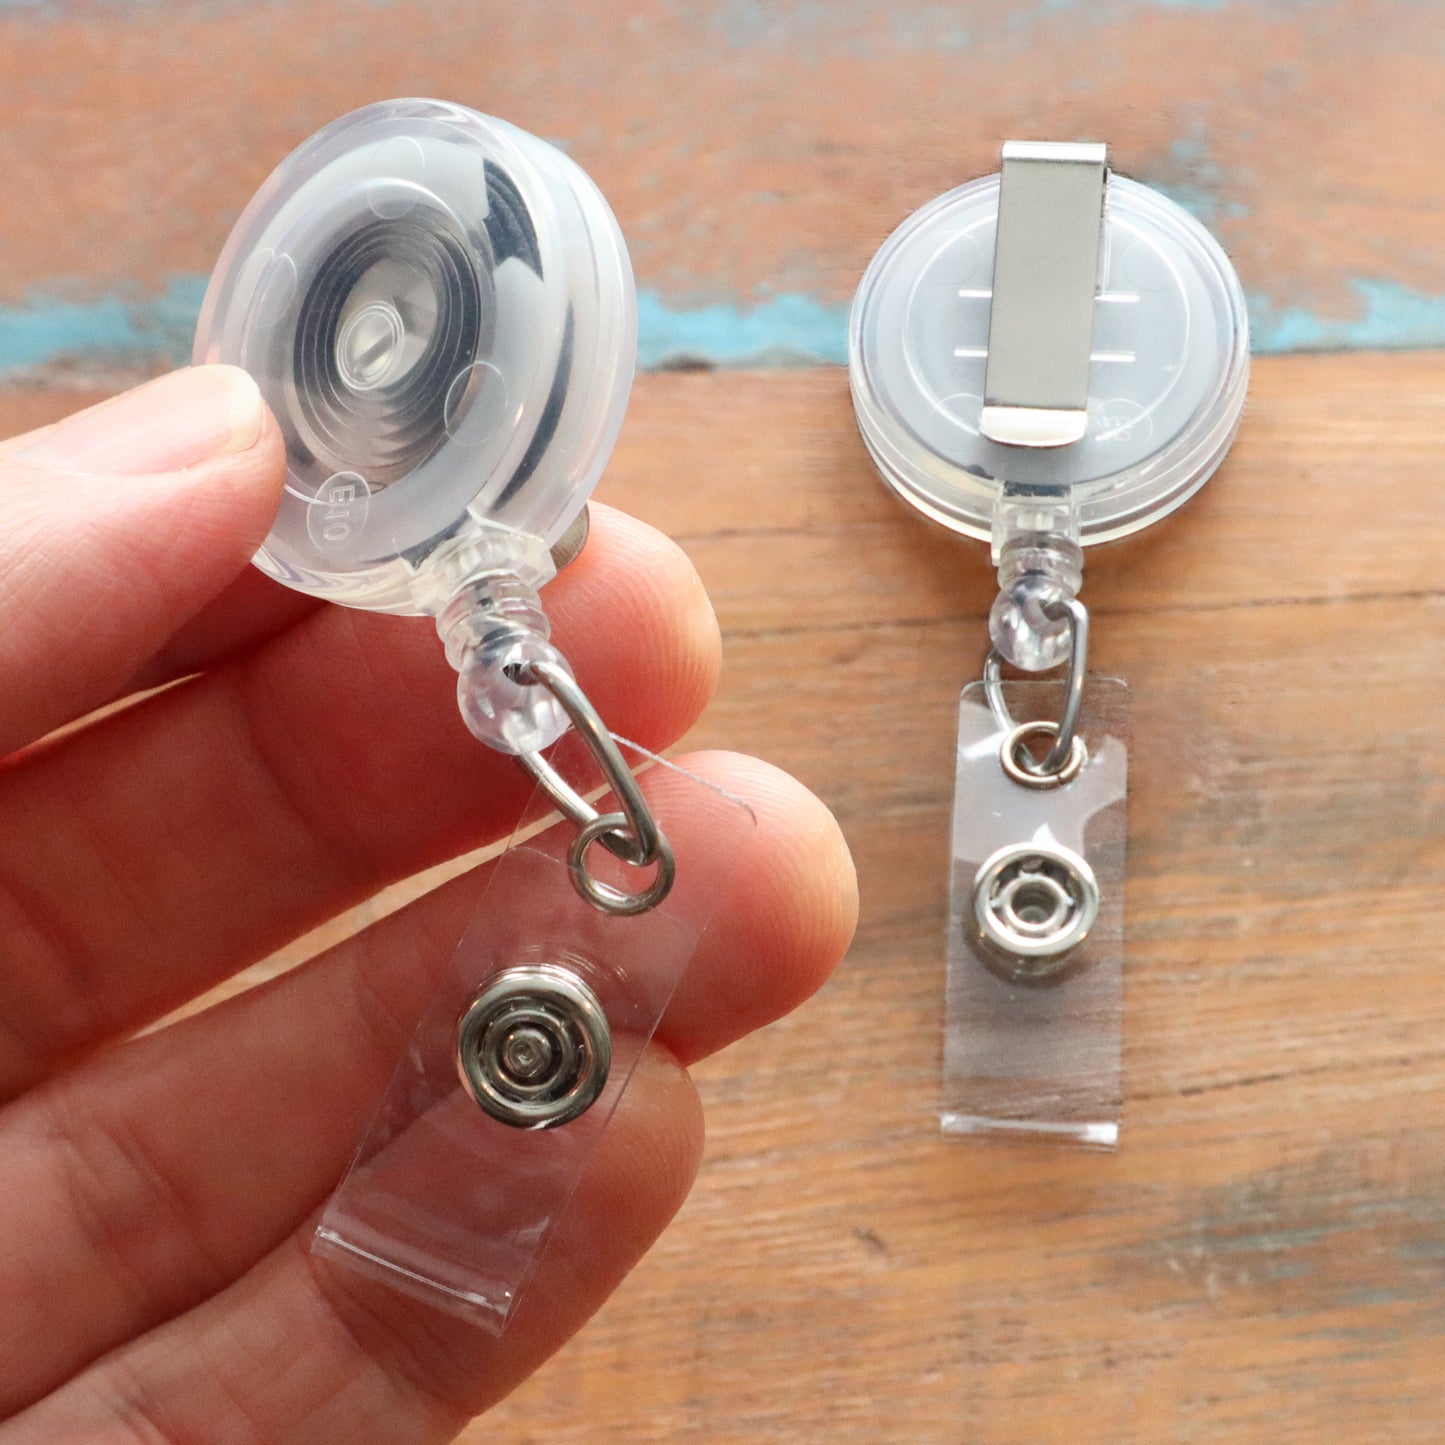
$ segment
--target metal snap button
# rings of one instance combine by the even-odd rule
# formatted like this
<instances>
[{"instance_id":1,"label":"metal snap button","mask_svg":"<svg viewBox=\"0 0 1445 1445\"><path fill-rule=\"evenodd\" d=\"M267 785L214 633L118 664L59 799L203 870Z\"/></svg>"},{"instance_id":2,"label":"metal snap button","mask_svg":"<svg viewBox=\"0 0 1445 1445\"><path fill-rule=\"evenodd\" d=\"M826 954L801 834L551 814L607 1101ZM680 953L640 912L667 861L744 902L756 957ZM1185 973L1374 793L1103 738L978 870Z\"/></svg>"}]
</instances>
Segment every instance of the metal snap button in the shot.
<instances>
[{"instance_id":1,"label":"metal snap button","mask_svg":"<svg viewBox=\"0 0 1445 1445\"><path fill-rule=\"evenodd\" d=\"M1070 850L1054 844L1028 843L1000 848L979 867L973 887L973 912L982 943L1008 966L1011 975L1029 981L1041 981L1061 971L1069 956L1084 942L1097 919L1101 899L1096 878L1087 860Z\"/></svg>"},{"instance_id":2,"label":"metal snap button","mask_svg":"<svg viewBox=\"0 0 1445 1445\"><path fill-rule=\"evenodd\" d=\"M556 1127L577 1118L596 1101L607 1081L611 1060L610 1028L596 994L575 972L554 964L515 967L497 974L475 997L458 1023L457 1062L462 1080L485 1113L510 1127L532 1130Z\"/></svg>"}]
</instances>

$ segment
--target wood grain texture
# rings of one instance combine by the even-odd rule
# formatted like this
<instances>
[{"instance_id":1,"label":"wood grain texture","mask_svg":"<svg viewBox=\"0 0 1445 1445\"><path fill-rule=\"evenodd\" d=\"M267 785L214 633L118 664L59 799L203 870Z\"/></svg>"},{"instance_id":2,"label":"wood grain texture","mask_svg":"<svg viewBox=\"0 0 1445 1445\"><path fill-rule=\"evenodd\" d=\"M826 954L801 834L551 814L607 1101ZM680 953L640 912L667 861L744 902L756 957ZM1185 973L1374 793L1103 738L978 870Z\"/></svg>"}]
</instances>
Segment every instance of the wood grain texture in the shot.
<instances>
[{"instance_id":1,"label":"wood grain texture","mask_svg":"<svg viewBox=\"0 0 1445 1445\"><path fill-rule=\"evenodd\" d=\"M1156 534L1088 560L1097 668L1129 678L1134 694L1123 1147L1115 1157L941 1141L935 1122L954 694L980 666L992 581L983 549L930 532L887 497L855 436L840 374L644 378L603 494L681 536L713 590L728 638L724 688L694 740L758 751L795 771L837 809L860 863L864 921L849 960L812 1005L698 1071L709 1118L708 1156L695 1194L655 1253L579 1340L467 1439L866 1442L1437 1440L1445 1387L1438 1366L1445 1329L1445 768L1445 513L1438 504L1445 359L1365 357L1260 362L1243 434L1220 475Z\"/></svg>"},{"instance_id":2,"label":"wood grain texture","mask_svg":"<svg viewBox=\"0 0 1445 1445\"><path fill-rule=\"evenodd\" d=\"M1279 358L1258 363L1244 430L1222 472L1182 513L1134 542L1088 558L1096 667L1129 678L1134 695L1123 1141L1117 1156L942 1141L935 1125L952 733L957 686L979 670L993 583L983 550L918 524L881 487L853 430L844 377L834 372L643 377L602 495L680 536L714 593L727 637L724 686L692 741L757 751L793 770L836 808L860 863L864 920L849 960L811 1005L697 1070L710 1125L703 1175L682 1215L612 1303L553 1363L465 1437L468 1441L819 1442L978 1445L1048 1442L1438 1441L1445 1398L1445 992L1445 510L1439 505L1445 357ZM0 431L53 419L77 399L66 393L0 392Z\"/></svg>"},{"instance_id":3,"label":"wood grain texture","mask_svg":"<svg viewBox=\"0 0 1445 1445\"><path fill-rule=\"evenodd\" d=\"M355 106L394 95L437 94L505 117L566 147L595 177L617 211L649 299L693 318L687 346L715 360L735 353L739 318L782 298L843 334L835 315L885 235L919 204L996 166L1000 141L1010 135L1108 139L1118 168L1181 199L1222 238L1251 294L1256 333L1274 348L1445 345L1445 267L1439 158L1445 147L1445 11L1428 0L977 0L941 5L928 0L629 0L412 0L356 5L337 0L193 0L164 4L0 4L0 167L12 203L0 209L0 307L17 308L15 355L65 357L76 336L88 338L72 361L94 366L101 344L183 356L201 286L236 215L271 168L310 132Z\"/></svg>"}]
</instances>

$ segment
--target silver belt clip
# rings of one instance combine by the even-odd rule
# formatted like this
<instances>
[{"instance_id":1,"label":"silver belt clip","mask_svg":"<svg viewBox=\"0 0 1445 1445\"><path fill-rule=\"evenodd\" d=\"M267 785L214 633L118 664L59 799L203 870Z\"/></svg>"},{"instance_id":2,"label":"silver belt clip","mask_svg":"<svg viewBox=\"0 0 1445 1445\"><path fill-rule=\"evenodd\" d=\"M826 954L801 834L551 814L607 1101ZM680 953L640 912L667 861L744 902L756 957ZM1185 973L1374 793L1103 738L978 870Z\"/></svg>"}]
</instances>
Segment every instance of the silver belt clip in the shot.
<instances>
[{"instance_id":1,"label":"silver belt clip","mask_svg":"<svg viewBox=\"0 0 1445 1445\"><path fill-rule=\"evenodd\" d=\"M1075 443L1086 435L1089 373L1107 169L1107 148L1105 144L1009 141L1003 146L984 398L980 429L992 441L1010 446L1057 447Z\"/></svg>"}]
</instances>

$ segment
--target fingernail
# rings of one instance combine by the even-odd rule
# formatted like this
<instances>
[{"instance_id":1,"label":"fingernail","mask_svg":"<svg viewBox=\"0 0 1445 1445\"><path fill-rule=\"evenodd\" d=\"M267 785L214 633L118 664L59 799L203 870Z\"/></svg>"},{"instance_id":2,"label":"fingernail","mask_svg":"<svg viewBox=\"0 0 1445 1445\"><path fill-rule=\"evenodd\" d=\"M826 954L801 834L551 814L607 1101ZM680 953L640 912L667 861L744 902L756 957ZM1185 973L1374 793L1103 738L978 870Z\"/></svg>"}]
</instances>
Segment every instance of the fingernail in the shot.
<instances>
[{"instance_id":1,"label":"fingernail","mask_svg":"<svg viewBox=\"0 0 1445 1445\"><path fill-rule=\"evenodd\" d=\"M259 439L264 414L262 398L253 379L245 371L229 366L209 365L178 370L67 418L42 432L19 456L31 462L87 473L126 474L182 470L217 457L245 451Z\"/></svg>"}]
</instances>

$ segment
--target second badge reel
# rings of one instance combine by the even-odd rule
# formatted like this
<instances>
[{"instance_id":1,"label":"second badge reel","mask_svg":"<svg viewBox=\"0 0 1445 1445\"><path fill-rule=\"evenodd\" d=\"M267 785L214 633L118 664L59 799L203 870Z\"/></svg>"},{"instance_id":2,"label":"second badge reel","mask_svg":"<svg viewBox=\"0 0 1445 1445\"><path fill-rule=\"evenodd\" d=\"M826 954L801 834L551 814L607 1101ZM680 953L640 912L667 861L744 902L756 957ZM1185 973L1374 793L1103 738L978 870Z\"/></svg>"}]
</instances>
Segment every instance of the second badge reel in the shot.
<instances>
[{"instance_id":1,"label":"second badge reel","mask_svg":"<svg viewBox=\"0 0 1445 1445\"><path fill-rule=\"evenodd\" d=\"M860 431L885 482L913 509L960 534L989 543L999 579L983 681L963 691L956 763L943 1125L961 1135L1007 1133L1110 1146L1118 1136L1126 719L1123 683L1087 675L1089 615L1080 597L1087 548L1128 536L1166 516L1201 488L1223 460L1242 417L1250 361L1244 294L1225 252L1199 223L1163 195L1110 172L1102 144L1009 142L1001 170L944 195L905 221L875 256L856 294L850 329L850 381ZM1029 680L1061 667L1062 682ZM1026 676L1005 680L1005 664Z\"/></svg>"}]
</instances>

